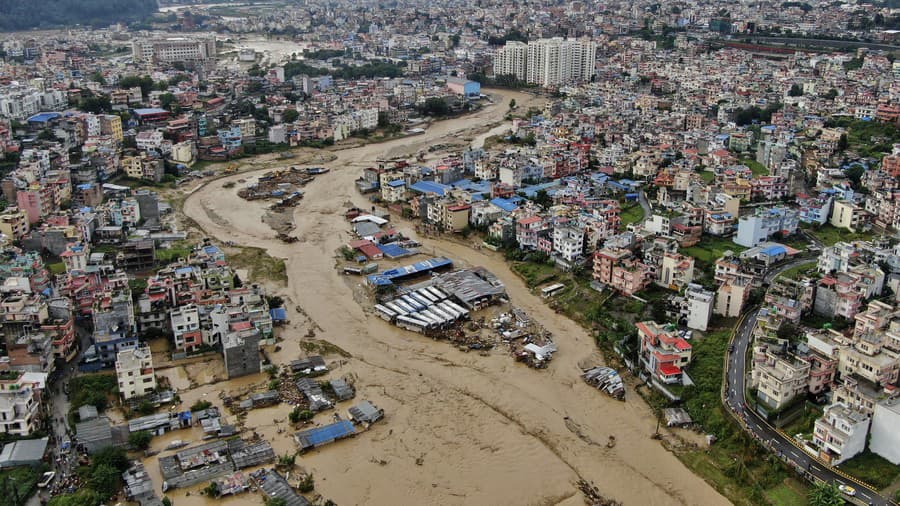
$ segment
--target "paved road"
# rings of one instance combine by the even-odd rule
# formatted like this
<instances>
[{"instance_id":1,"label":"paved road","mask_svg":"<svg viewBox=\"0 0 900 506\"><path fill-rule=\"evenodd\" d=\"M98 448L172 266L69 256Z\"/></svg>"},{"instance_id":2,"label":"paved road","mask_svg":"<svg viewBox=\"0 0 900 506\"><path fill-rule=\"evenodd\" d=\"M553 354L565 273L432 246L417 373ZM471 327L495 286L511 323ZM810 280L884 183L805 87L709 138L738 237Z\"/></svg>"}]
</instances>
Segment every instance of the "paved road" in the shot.
<instances>
[{"instance_id":1,"label":"paved road","mask_svg":"<svg viewBox=\"0 0 900 506\"><path fill-rule=\"evenodd\" d=\"M765 445L771 451L797 469L809 474L807 478L851 486L856 489L856 499L865 504L884 506L892 504L889 500L879 495L876 491L850 479L832 469L796 446L792 440L774 429L764 418L748 407L745 397L746 359L756 318L758 307L753 307L745 314L738 327L732 342L734 349L728 360L725 390L726 406L742 419L744 428ZM811 261L809 256L790 261L771 270L765 277L766 282L771 282L778 274L792 267Z\"/></svg>"},{"instance_id":2,"label":"paved road","mask_svg":"<svg viewBox=\"0 0 900 506\"><path fill-rule=\"evenodd\" d=\"M644 215L642 222L650 218L652 214L652 209L647 200L643 188L641 188L638 193L638 199L639 203L643 209Z\"/></svg>"}]
</instances>

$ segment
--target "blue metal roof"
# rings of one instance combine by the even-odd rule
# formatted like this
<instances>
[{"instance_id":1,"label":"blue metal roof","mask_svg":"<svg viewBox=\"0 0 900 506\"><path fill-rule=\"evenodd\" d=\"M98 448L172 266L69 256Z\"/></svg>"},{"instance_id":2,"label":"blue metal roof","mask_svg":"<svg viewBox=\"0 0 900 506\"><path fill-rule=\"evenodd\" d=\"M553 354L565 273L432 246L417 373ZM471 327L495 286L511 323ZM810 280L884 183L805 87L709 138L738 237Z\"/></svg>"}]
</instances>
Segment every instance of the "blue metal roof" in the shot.
<instances>
[{"instance_id":1,"label":"blue metal roof","mask_svg":"<svg viewBox=\"0 0 900 506\"><path fill-rule=\"evenodd\" d=\"M787 252L786 248L782 245L778 244L773 244L763 249L761 252L769 256L776 256L781 254L785 254Z\"/></svg>"},{"instance_id":2,"label":"blue metal roof","mask_svg":"<svg viewBox=\"0 0 900 506\"><path fill-rule=\"evenodd\" d=\"M509 199L501 198L498 197L491 200L490 202L494 205L507 212L511 212L515 210L518 206L514 202Z\"/></svg>"},{"instance_id":3,"label":"blue metal roof","mask_svg":"<svg viewBox=\"0 0 900 506\"><path fill-rule=\"evenodd\" d=\"M370 275L367 279L370 284L381 285L386 285L391 284L394 280L432 271L441 267L452 266L452 260L442 257L437 257L406 266L389 269L377 274Z\"/></svg>"},{"instance_id":4,"label":"blue metal roof","mask_svg":"<svg viewBox=\"0 0 900 506\"><path fill-rule=\"evenodd\" d=\"M280 308L274 308L270 309L270 316L273 321L287 321L287 316L285 308L278 307Z\"/></svg>"},{"instance_id":5,"label":"blue metal roof","mask_svg":"<svg viewBox=\"0 0 900 506\"><path fill-rule=\"evenodd\" d=\"M390 187L399 187L405 185L405 181L401 179L397 179L399 180L390 181L390 182L386 184Z\"/></svg>"},{"instance_id":6,"label":"blue metal roof","mask_svg":"<svg viewBox=\"0 0 900 506\"><path fill-rule=\"evenodd\" d=\"M394 258L399 257L410 254L410 251L395 244L386 244L382 245L377 245L377 247L382 253L390 258Z\"/></svg>"},{"instance_id":7,"label":"blue metal roof","mask_svg":"<svg viewBox=\"0 0 900 506\"><path fill-rule=\"evenodd\" d=\"M431 181L418 181L410 186L411 190L422 193L432 193L440 196L444 196L450 188L445 185Z\"/></svg>"},{"instance_id":8,"label":"blue metal roof","mask_svg":"<svg viewBox=\"0 0 900 506\"><path fill-rule=\"evenodd\" d=\"M44 123L53 119L61 117L61 114L57 112L43 112L34 115L28 118L27 121L30 122Z\"/></svg>"},{"instance_id":9,"label":"blue metal roof","mask_svg":"<svg viewBox=\"0 0 900 506\"><path fill-rule=\"evenodd\" d=\"M307 430L298 433L297 438L301 443L301 447L306 448L313 447L328 443L354 434L355 430L352 423L347 420L343 420L321 427Z\"/></svg>"},{"instance_id":10,"label":"blue metal roof","mask_svg":"<svg viewBox=\"0 0 900 506\"><path fill-rule=\"evenodd\" d=\"M137 108L132 111L137 115L144 115L164 113L168 113L169 111L159 108Z\"/></svg>"}]
</instances>

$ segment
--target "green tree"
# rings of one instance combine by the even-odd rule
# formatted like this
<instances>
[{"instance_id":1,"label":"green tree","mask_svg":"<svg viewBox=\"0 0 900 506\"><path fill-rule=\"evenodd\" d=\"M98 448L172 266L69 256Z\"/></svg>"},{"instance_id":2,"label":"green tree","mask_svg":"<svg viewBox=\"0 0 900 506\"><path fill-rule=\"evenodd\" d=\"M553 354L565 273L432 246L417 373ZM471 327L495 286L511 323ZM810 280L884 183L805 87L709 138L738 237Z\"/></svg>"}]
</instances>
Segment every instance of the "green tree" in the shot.
<instances>
[{"instance_id":1,"label":"green tree","mask_svg":"<svg viewBox=\"0 0 900 506\"><path fill-rule=\"evenodd\" d=\"M846 150L849 146L849 142L846 134L841 134L838 141L836 148L839 152L842 152Z\"/></svg>"},{"instance_id":2,"label":"green tree","mask_svg":"<svg viewBox=\"0 0 900 506\"><path fill-rule=\"evenodd\" d=\"M549 195L546 190L540 189L535 195L533 199L534 202L542 207L542 208L547 209L553 205L553 200Z\"/></svg>"},{"instance_id":3,"label":"green tree","mask_svg":"<svg viewBox=\"0 0 900 506\"><path fill-rule=\"evenodd\" d=\"M803 95L803 91L801 85L794 83L789 90L788 95L791 97L798 97Z\"/></svg>"},{"instance_id":4,"label":"green tree","mask_svg":"<svg viewBox=\"0 0 900 506\"><path fill-rule=\"evenodd\" d=\"M282 116L284 123L292 123L299 118L299 112L294 109L286 109Z\"/></svg>"},{"instance_id":5,"label":"green tree","mask_svg":"<svg viewBox=\"0 0 900 506\"><path fill-rule=\"evenodd\" d=\"M98 493L90 489L83 488L71 494L57 495L50 499L47 506L95 506L102 503L102 499Z\"/></svg>"},{"instance_id":6,"label":"green tree","mask_svg":"<svg viewBox=\"0 0 900 506\"><path fill-rule=\"evenodd\" d=\"M509 103L509 108L511 109L515 109L517 104L515 99L511 99Z\"/></svg>"},{"instance_id":7,"label":"green tree","mask_svg":"<svg viewBox=\"0 0 900 506\"><path fill-rule=\"evenodd\" d=\"M201 411L210 408L212 405L211 401L201 400L192 405L190 409L193 412Z\"/></svg>"},{"instance_id":8,"label":"green tree","mask_svg":"<svg viewBox=\"0 0 900 506\"><path fill-rule=\"evenodd\" d=\"M270 497L266 499L265 504L267 506L287 506L285 499L278 497Z\"/></svg>"},{"instance_id":9,"label":"green tree","mask_svg":"<svg viewBox=\"0 0 900 506\"><path fill-rule=\"evenodd\" d=\"M219 497L221 494L218 484L214 481L212 481L203 489L202 493L209 497Z\"/></svg>"},{"instance_id":10,"label":"green tree","mask_svg":"<svg viewBox=\"0 0 900 506\"><path fill-rule=\"evenodd\" d=\"M846 176L851 182L854 188L860 188L861 179L865 171L864 167L860 164L854 164L849 168L844 171Z\"/></svg>"},{"instance_id":11,"label":"green tree","mask_svg":"<svg viewBox=\"0 0 900 506\"><path fill-rule=\"evenodd\" d=\"M837 485L833 483L820 482L814 485L808 496L810 506L843 506L845 502Z\"/></svg>"},{"instance_id":12,"label":"green tree","mask_svg":"<svg viewBox=\"0 0 900 506\"><path fill-rule=\"evenodd\" d=\"M176 97L171 93L164 93L159 96L160 103L160 107L163 109L169 110L171 105L175 102L177 105Z\"/></svg>"},{"instance_id":13,"label":"green tree","mask_svg":"<svg viewBox=\"0 0 900 506\"><path fill-rule=\"evenodd\" d=\"M102 85L106 85L106 81L101 71L96 71L98 72L93 73L91 77L91 80L98 83Z\"/></svg>"},{"instance_id":14,"label":"green tree","mask_svg":"<svg viewBox=\"0 0 900 506\"><path fill-rule=\"evenodd\" d=\"M433 116L446 116L449 112L449 106L444 98L440 97L431 97L426 100L420 110L422 114Z\"/></svg>"},{"instance_id":15,"label":"green tree","mask_svg":"<svg viewBox=\"0 0 900 506\"><path fill-rule=\"evenodd\" d=\"M120 484L120 477L121 471L110 465L102 464L93 467L88 478L87 483L88 487L96 492L102 497L107 499L111 497L118 491Z\"/></svg>"},{"instance_id":16,"label":"green tree","mask_svg":"<svg viewBox=\"0 0 900 506\"><path fill-rule=\"evenodd\" d=\"M124 472L129 466L129 462L125 450L114 447L105 447L97 452L92 459L92 467L105 466L111 467L120 472Z\"/></svg>"},{"instance_id":17,"label":"green tree","mask_svg":"<svg viewBox=\"0 0 900 506\"><path fill-rule=\"evenodd\" d=\"M149 446L153 436L150 431L144 430L129 434L128 441L130 445L139 450L146 450Z\"/></svg>"}]
</instances>

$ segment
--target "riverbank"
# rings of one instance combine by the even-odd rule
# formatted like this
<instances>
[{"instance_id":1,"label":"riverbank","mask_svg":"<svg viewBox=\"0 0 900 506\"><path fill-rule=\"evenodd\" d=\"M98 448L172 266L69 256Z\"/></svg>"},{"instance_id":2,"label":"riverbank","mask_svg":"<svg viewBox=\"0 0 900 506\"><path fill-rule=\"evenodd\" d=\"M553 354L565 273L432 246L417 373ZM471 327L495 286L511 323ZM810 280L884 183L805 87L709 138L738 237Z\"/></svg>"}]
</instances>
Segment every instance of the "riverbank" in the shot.
<instances>
[{"instance_id":1,"label":"riverbank","mask_svg":"<svg viewBox=\"0 0 900 506\"><path fill-rule=\"evenodd\" d=\"M548 308L508 267L500 255L439 238L422 239L424 252L448 255L460 265L483 265L505 283L511 300L552 332L560 350L547 370L537 372L511 362L501 351L484 356L465 353L396 328L365 312L357 301L362 288L336 273L334 252L351 237L342 211L353 205L367 208L370 204L352 185L362 169L379 159L408 156L423 150L430 159L443 154L428 151L428 146L484 135L482 124L501 128L510 98L526 108L542 100L524 93L498 91L496 103L467 117L435 123L421 136L337 151L329 174L307 185L305 197L294 210L296 244L283 244L260 220L262 211L240 200L224 185L253 173L224 177L195 190L184 202L184 211L209 235L219 240L265 248L272 257L284 258L289 281L285 290L291 323L280 350L270 356L277 364L300 357L304 332L314 324L317 338L331 342L353 356L342 360L342 371L355 374L361 394L385 409L387 422L359 438L301 457L297 463L317 475L317 491L340 504L391 503L400 495L409 504L583 504L575 483L582 478L595 483L603 494L626 503L659 504L727 504L727 500L694 474L651 436L657 425L651 409L637 396L624 403L606 397L581 381L579 365L603 363L591 336L580 325ZM291 441L266 428L283 416L274 408L247 421L258 421L279 454L295 449ZM193 497L172 497L181 505L203 500ZM618 440L615 449L602 444L611 434Z\"/></svg>"}]
</instances>

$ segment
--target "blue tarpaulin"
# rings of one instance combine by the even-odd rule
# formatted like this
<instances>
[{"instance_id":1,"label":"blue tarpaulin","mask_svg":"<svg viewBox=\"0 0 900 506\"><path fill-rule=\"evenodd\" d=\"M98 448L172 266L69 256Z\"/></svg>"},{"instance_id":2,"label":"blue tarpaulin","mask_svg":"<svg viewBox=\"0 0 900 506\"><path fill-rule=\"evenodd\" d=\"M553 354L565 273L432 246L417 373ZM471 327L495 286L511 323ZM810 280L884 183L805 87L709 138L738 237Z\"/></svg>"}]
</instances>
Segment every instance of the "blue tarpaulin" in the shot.
<instances>
[{"instance_id":1,"label":"blue tarpaulin","mask_svg":"<svg viewBox=\"0 0 900 506\"><path fill-rule=\"evenodd\" d=\"M410 251L395 244L386 244L382 245L377 245L378 249L386 256L390 258L395 258L405 256L411 253Z\"/></svg>"},{"instance_id":2,"label":"blue tarpaulin","mask_svg":"<svg viewBox=\"0 0 900 506\"><path fill-rule=\"evenodd\" d=\"M287 321L287 316L285 308L271 308L270 311L270 316L273 322L278 321Z\"/></svg>"}]
</instances>

